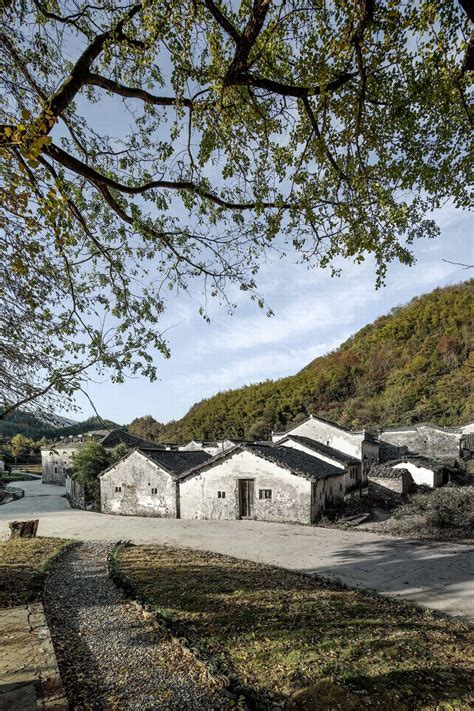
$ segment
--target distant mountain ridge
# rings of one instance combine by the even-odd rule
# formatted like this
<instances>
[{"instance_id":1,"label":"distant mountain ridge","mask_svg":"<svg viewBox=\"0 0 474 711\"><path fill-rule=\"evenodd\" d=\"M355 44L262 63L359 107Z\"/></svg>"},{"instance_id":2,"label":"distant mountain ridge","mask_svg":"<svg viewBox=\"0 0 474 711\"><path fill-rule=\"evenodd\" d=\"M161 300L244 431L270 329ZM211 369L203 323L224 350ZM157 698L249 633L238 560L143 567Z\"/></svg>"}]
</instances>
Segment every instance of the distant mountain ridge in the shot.
<instances>
[{"instance_id":1,"label":"distant mountain ridge","mask_svg":"<svg viewBox=\"0 0 474 711\"><path fill-rule=\"evenodd\" d=\"M129 426L130 431L155 440L183 442L192 439L218 439L226 437L266 438L274 430L284 430L310 414L317 414L347 427L385 427L428 421L442 425L455 425L474 419L474 398L471 384L474 373L473 345L474 341L474 279L460 284L438 289L414 299L405 306L396 308L360 330L334 351L313 361L295 375L223 392L194 405L182 419L163 425L149 416L135 419Z\"/></svg>"},{"instance_id":2,"label":"distant mountain ridge","mask_svg":"<svg viewBox=\"0 0 474 711\"><path fill-rule=\"evenodd\" d=\"M4 420L0 420L0 436L6 438L10 438L16 434L20 433L37 441L43 437L50 439L77 434L88 431L92 431L107 428L116 428L120 426L109 420L102 420L97 417L92 417L80 422L75 421L56 415L47 418L43 418L27 413L20 411L15 411Z\"/></svg>"}]
</instances>

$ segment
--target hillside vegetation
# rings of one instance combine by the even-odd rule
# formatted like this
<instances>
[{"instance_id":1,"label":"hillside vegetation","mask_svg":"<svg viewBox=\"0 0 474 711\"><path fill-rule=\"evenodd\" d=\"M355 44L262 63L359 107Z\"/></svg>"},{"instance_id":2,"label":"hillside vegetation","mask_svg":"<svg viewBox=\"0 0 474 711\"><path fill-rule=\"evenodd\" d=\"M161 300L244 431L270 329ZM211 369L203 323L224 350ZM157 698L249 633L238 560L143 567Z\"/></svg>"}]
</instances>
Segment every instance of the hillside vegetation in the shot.
<instances>
[{"instance_id":1,"label":"hillside vegetation","mask_svg":"<svg viewBox=\"0 0 474 711\"><path fill-rule=\"evenodd\" d=\"M93 431L103 429L106 427L114 428L119 426L108 420L101 420L96 417L92 417L86 420L69 425L60 426L39 418L31 414L19 411L14 411L5 419L0 419L0 436L8 439L17 434L22 434L36 441L44 437L47 439L56 439L61 436L73 435L89 431Z\"/></svg>"},{"instance_id":2,"label":"hillside vegetation","mask_svg":"<svg viewBox=\"0 0 474 711\"><path fill-rule=\"evenodd\" d=\"M474 279L461 284L437 290L412 300L407 306L397 308L359 331L335 351L316 359L295 375L223 392L194 405L182 419L162 425L149 416L135 420L128 428L139 435L163 441L185 441L191 438L208 439L226 437L267 437L272 429L281 430L311 414L318 414L348 427L373 427L415 423L428 420L442 425L452 425L472 419L474 410L472 387L474 364L472 351L474 327Z\"/></svg>"}]
</instances>

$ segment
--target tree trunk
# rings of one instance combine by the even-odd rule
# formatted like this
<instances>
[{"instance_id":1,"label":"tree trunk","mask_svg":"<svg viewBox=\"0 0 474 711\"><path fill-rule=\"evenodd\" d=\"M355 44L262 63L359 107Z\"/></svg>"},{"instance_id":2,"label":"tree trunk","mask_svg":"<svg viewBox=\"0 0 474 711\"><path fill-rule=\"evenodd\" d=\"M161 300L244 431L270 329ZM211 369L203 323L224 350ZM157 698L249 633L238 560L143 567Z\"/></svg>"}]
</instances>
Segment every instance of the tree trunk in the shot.
<instances>
[{"instance_id":1,"label":"tree trunk","mask_svg":"<svg viewBox=\"0 0 474 711\"><path fill-rule=\"evenodd\" d=\"M37 518L36 520L22 521L15 521L9 522L10 534L10 539L23 538L32 538L36 537L39 520Z\"/></svg>"}]
</instances>

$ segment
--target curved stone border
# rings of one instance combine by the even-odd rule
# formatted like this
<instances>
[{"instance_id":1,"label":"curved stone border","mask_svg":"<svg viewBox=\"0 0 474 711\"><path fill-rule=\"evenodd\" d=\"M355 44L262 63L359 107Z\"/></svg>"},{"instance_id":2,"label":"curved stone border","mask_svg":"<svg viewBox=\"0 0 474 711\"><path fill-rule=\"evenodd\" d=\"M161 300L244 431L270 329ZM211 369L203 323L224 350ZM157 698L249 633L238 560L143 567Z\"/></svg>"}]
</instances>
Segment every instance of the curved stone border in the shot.
<instances>
[{"instance_id":1,"label":"curved stone border","mask_svg":"<svg viewBox=\"0 0 474 711\"><path fill-rule=\"evenodd\" d=\"M116 563L117 555L123 548L133 544L128 541L119 541L108 556L107 563L109 575L117 588L125 599L131 600L137 612L143 619L157 627L173 643L180 646L183 653L192 657L194 663L205 672L210 682L218 686L225 695L235 703L237 708L249 711L254 705L248 703L244 694L233 691L231 681L225 674L219 673L215 665L210 659L204 658L201 651L186 638L176 636L169 621L155 609L145 601L131 597L134 593L132 586L128 585L118 571Z\"/></svg>"}]
</instances>

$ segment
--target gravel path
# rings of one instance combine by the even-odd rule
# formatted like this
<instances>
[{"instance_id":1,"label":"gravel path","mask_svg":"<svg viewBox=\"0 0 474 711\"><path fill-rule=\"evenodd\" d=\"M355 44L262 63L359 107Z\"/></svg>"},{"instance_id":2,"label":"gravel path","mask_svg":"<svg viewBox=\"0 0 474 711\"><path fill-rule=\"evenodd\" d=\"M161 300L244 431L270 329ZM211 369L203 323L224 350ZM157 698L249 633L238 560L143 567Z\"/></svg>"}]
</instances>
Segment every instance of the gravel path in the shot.
<instances>
[{"instance_id":1,"label":"gravel path","mask_svg":"<svg viewBox=\"0 0 474 711\"><path fill-rule=\"evenodd\" d=\"M88 542L72 548L53 565L47 577L44 594L44 605L55 648L62 677L71 708L76 709L116 709L127 710L166 709L183 711L221 709L226 708L227 704L220 692L204 677L195 662L150 623L142 619L134 606L125 602L107 574L107 557L114 544L108 542Z\"/></svg>"}]
</instances>

